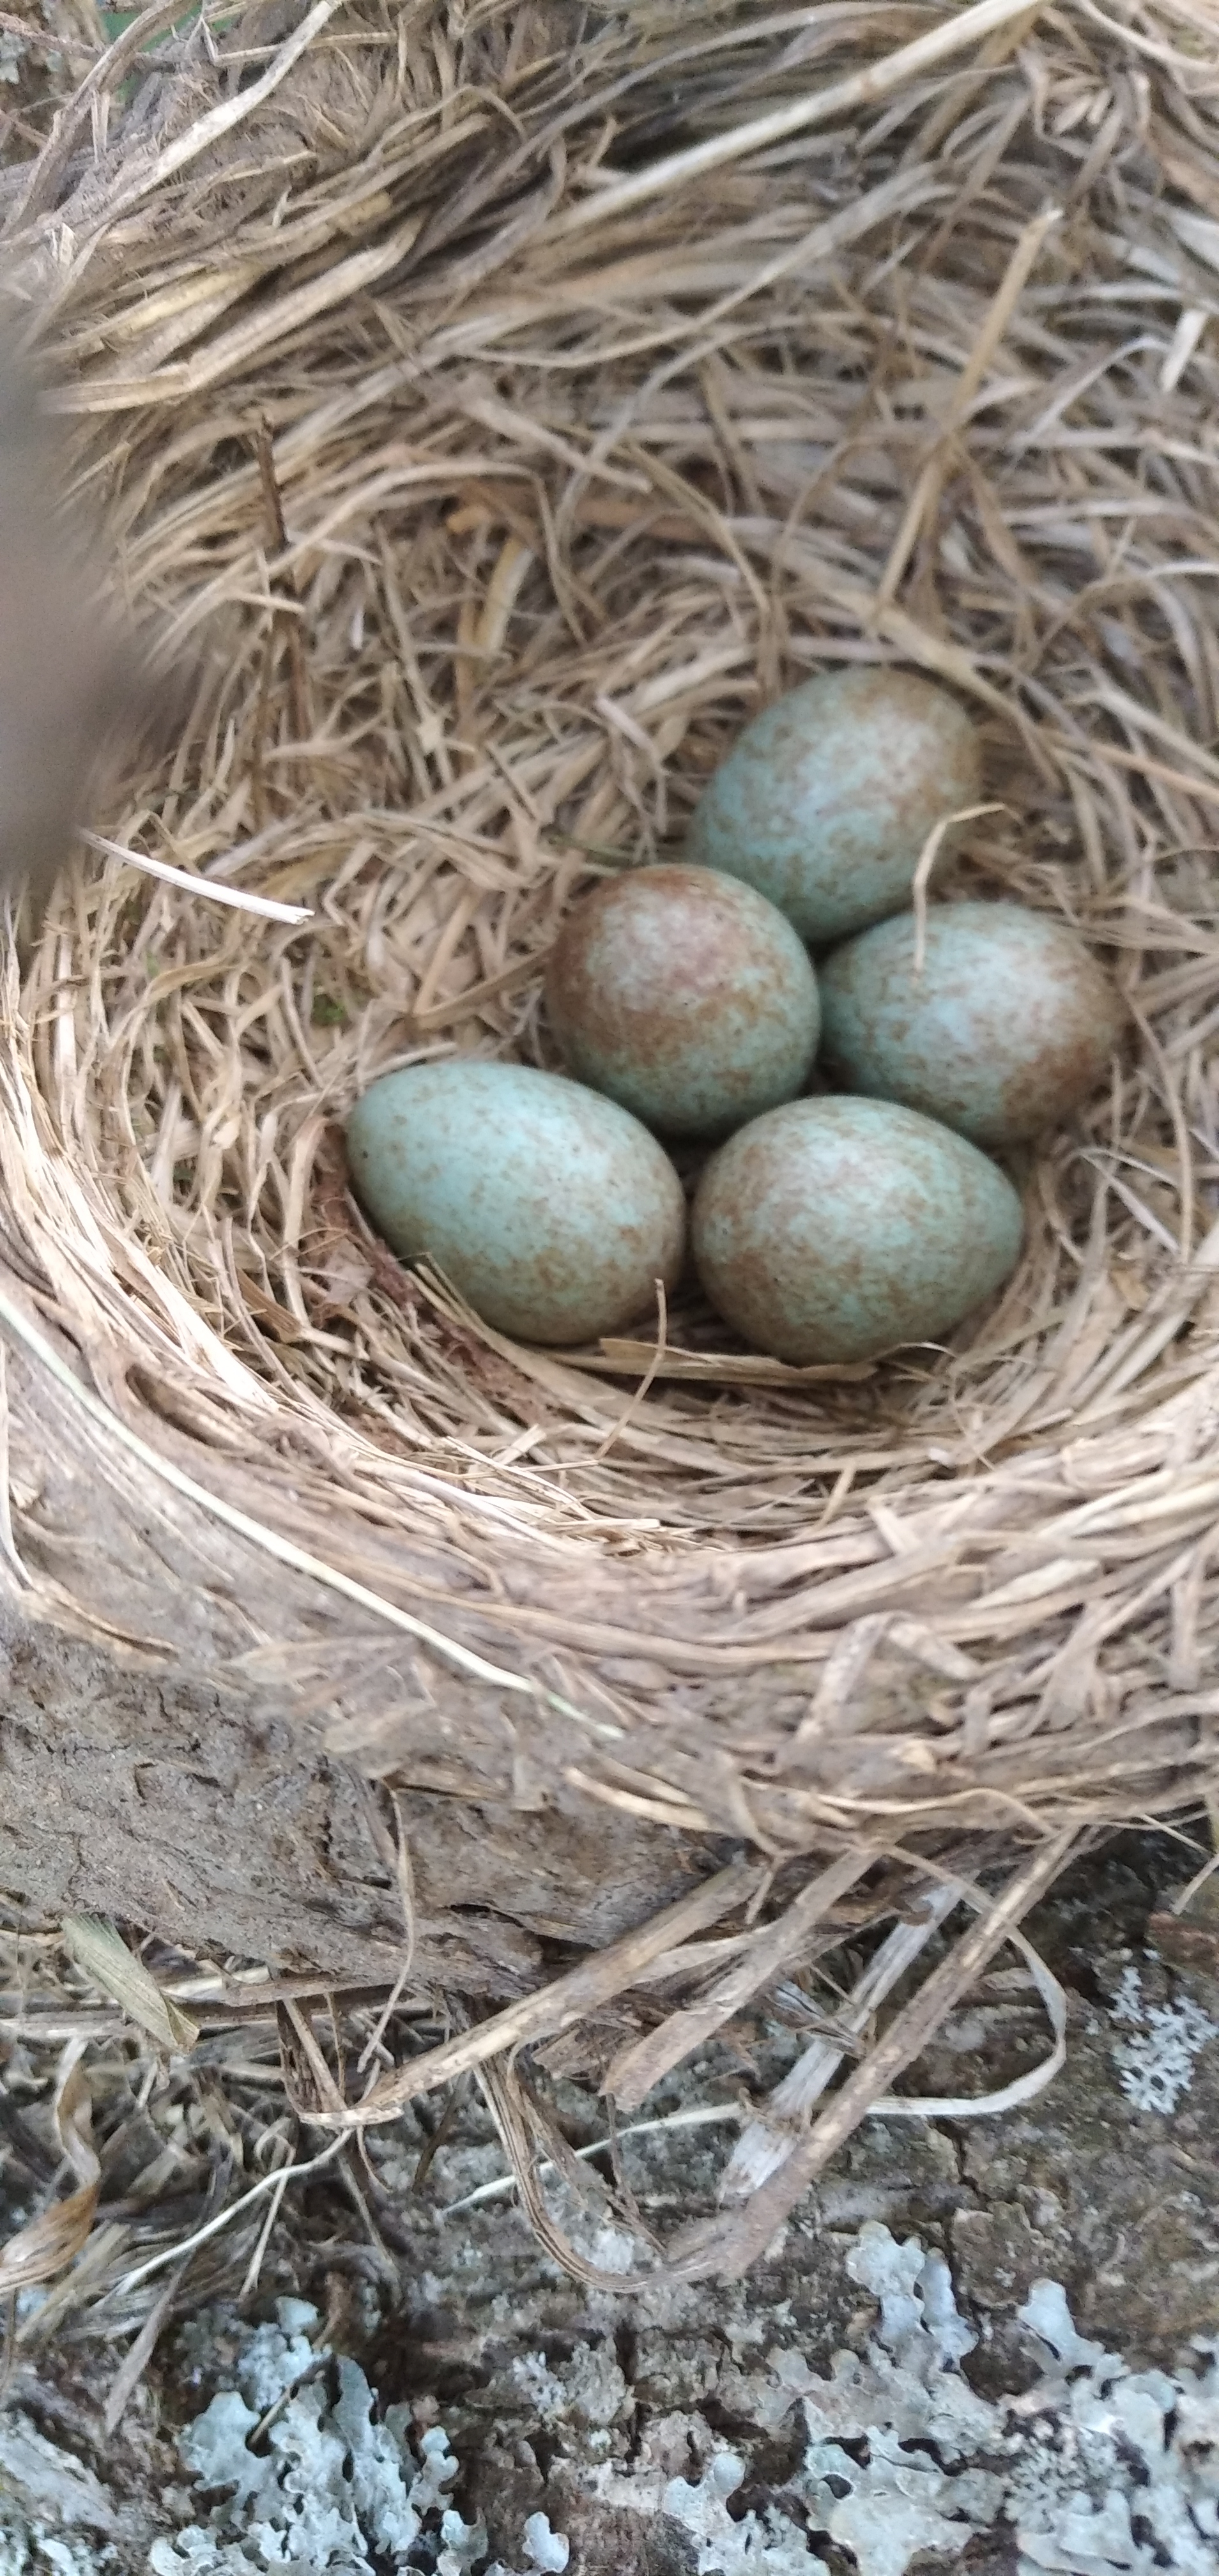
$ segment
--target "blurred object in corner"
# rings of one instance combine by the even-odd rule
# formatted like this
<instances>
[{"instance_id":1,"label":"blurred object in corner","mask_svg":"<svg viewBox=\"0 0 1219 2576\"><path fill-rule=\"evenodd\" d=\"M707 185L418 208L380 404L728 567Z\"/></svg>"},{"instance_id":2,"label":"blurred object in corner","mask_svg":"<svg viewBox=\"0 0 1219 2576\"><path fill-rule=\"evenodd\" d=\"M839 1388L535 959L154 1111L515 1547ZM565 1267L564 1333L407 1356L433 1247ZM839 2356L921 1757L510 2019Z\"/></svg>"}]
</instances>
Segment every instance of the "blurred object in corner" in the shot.
<instances>
[{"instance_id":1,"label":"blurred object in corner","mask_svg":"<svg viewBox=\"0 0 1219 2576\"><path fill-rule=\"evenodd\" d=\"M0 324L0 907L28 896L27 926L35 926L55 876L73 854L92 788L102 769L130 755L145 735L164 733L172 720L170 684L155 676L151 654L122 607L89 534L69 505L66 440L43 400L37 381Z\"/></svg>"}]
</instances>

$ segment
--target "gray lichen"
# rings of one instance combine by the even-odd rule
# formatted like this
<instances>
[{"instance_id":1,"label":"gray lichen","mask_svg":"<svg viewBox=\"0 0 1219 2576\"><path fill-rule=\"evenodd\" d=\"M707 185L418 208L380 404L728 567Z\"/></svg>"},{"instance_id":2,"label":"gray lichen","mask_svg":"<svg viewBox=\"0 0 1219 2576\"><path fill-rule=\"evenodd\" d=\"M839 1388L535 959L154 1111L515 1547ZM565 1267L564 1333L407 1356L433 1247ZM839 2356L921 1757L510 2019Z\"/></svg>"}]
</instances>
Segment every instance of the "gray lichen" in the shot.
<instances>
[{"instance_id":1,"label":"gray lichen","mask_svg":"<svg viewBox=\"0 0 1219 2576\"><path fill-rule=\"evenodd\" d=\"M1131 2372L1120 2359L1076 2334L1061 2286L1038 2282L1019 2315L1042 2349L1042 2378L1026 2395L993 2403L970 2388L958 2366L978 2340L957 2311L947 2264L913 2238L899 2245L883 2225L867 2224L847 2258L847 2269L880 2303L879 2321L864 2353L839 2353L828 2380L813 2374L797 2351L776 2349L738 2394L758 2422L776 2427L798 2405L809 2440L790 2492L803 2521L773 2507L734 2520L728 2504L745 2476L745 2463L727 2448L718 2451L695 2483L632 2472L592 2470L591 2481L604 2501L662 2512L683 2526L695 2544L697 2576L794 2576L820 2563L823 2537L852 2553L861 2576L901 2576L924 2551L957 2556L974 2535L1007 2527L1024 2576L1215 2576L1219 2563L1219 2347L1198 2341L1196 2365L1179 2375Z\"/></svg>"},{"instance_id":2,"label":"gray lichen","mask_svg":"<svg viewBox=\"0 0 1219 2576\"><path fill-rule=\"evenodd\" d=\"M1138 1970L1130 1964L1123 1971L1110 2017L1125 2029L1112 2048L1122 2088L1137 2109L1169 2115L1192 2082L1195 2058L1209 2041L1219 2037L1219 2027L1196 2002L1185 1996L1159 2005L1145 1999Z\"/></svg>"},{"instance_id":3,"label":"gray lichen","mask_svg":"<svg viewBox=\"0 0 1219 2576\"><path fill-rule=\"evenodd\" d=\"M571 2473L589 2504L677 2525L698 2576L799 2576L823 2563L826 2542L852 2558L860 2576L903 2576L927 2552L951 2562L975 2535L1008 2533L1019 2576L1215 2576L1219 2565L1219 2345L1199 2339L1177 2372L1138 2371L1076 2331L1061 2285L1037 2281L1018 2314L1041 2364L1037 2382L1023 2394L990 2399L971 2386L961 2367L979 2339L959 2312L944 2256L869 2221L848 2248L845 2268L878 2309L870 2337L817 2374L794 2345L777 2343L736 2380L736 2404L764 2435L797 2427L796 2466L776 2501L741 2510L749 2462L694 2414L685 2420L698 2474L674 2476L671 2455L646 2436L632 2458L614 2438L628 2384L610 2355L585 2348L551 2365L539 2352L513 2366L536 2422L565 2431ZM487 2531L452 2503L459 2465L439 2424L419 2433L406 2406L379 2408L362 2368L319 2343L317 2312L298 2299L283 2299L276 2321L247 2332L231 2377L179 2437L179 2454L194 2491L196 2519L150 2548L148 2576L238 2576L290 2566L317 2576L370 2576L373 2568L427 2568L442 2576L564 2576L570 2543L542 2510L524 2515L512 2566L489 2562ZM98 2510L58 2533L0 2503L0 2576L106 2576L116 2563L95 2480L85 2498L77 2465L36 2437L26 2482L74 2472L65 2494ZM3 2438L23 2441L20 2418L8 2417Z\"/></svg>"}]
</instances>

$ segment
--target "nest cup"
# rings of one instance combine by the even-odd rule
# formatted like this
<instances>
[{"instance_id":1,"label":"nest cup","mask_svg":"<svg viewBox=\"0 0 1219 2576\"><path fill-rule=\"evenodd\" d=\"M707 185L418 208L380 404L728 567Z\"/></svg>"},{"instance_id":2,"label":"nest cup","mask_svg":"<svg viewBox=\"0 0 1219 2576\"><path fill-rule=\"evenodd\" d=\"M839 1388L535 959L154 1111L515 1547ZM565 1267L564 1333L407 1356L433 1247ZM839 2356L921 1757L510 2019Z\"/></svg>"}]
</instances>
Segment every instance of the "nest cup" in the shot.
<instances>
[{"instance_id":1,"label":"nest cup","mask_svg":"<svg viewBox=\"0 0 1219 2576\"><path fill-rule=\"evenodd\" d=\"M151 1665L242 1685L396 1792L408 1837L439 1810L516 1819L499 1916L550 1928L567 1960L483 1980L472 2028L326 2117L355 2122L557 2033L625 2108L844 1925L896 1923L842 2012L842 2050L729 2173L723 2211L673 2261L739 2269L1097 1826L1194 1807L1214 1771L1216 1299L1216 607L1214 29L1188 0L1132 8L1123 29L1082 4L794 12L425 5L405 15L321 2L290 36L256 7L209 48L151 11L111 48L9 214L88 488L103 489L127 584L199 674L173 763L137 778L64 883L21 980L10 967L1 1110L13 1506L6 1578L26 1611ZM603 872L677 854L700 787L750 714L781 689L844 662L902 663L962 693L982 730L989 811L962 825L951 884L1061 913L1097 947L1130 998L1131 1042L1107 1092L1021 1163L1028 1247L1004 1296L952 1342L861 1371L793 1371L737 1349L691 1297L623 1343L553 1356L497 1337L439 1280L399 1269L347 1194L341 1120L375 1075L453 1052L552 1063L538 996L564 910ZM204 889L309 910L300 920L218 905ZM153 880L117 849L185 871L200 893Z\"/></svg>"}]
</instances>

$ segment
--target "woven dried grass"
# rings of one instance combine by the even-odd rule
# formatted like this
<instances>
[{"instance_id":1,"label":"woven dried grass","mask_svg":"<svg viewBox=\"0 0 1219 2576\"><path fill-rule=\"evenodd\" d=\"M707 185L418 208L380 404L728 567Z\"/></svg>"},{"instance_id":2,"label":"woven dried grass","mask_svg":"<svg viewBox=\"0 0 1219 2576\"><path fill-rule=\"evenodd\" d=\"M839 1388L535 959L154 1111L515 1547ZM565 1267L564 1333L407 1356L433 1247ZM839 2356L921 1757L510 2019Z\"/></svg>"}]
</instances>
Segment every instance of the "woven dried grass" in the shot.
<instances>
[{"instance_id":1,"label":"woven dried grass","mask_svg":"<svg viewBox=\"0 0 1219 2576\"><path fill-rule=\"evenodd\" d=\"M720 1865L675 1907L549 1985L314 2116L355 2125L480 2065L545 2228L511 2052L660 1986L607 2077L625 2106L843 1920L864 1920L877 1865L897 1927L842 2018L847 2053L968 1886L982 1911L808 2126L842 2053L831 2046L734 2167L724 2216L672 2256L689 2270L744 2263L1081 1841L1106 1821L1183 1811L1214 1787L1219 1258L1216 586L1219 32L1208 0L706 8L320 0L288 35L272 0L173 38L174 1L146 12L97 62L38 160L8 178L8 232L36 339L57 358L83 486L102 492L129 589L198 660L198 696L171 769L141 779L57 896L44 939L6 994L0 1125L13 1474L7 1576L33 1615L327 1712L333 1748L402 1787L517 1799L523 1825L572 1800L665 1825ZM965 693L983 731L992 811L971 825L957 881L1066 914L1119 974L1134 1034L1110 1094L1026 1164L1027 1255L1003 1299L951 1345L863 1371L790 1371L735 1350L693 1301L636 1340L560 1357L512 1346L371 1240L344 1188L338 1122L372 1074L450 1050L548 1060L539 979L563 907L597 873L676 850L702 780L753 707L810 671L852 659L912 663ZM148 879L138 855L309 916L269 919Z\"/></svg>"}]
</instances>

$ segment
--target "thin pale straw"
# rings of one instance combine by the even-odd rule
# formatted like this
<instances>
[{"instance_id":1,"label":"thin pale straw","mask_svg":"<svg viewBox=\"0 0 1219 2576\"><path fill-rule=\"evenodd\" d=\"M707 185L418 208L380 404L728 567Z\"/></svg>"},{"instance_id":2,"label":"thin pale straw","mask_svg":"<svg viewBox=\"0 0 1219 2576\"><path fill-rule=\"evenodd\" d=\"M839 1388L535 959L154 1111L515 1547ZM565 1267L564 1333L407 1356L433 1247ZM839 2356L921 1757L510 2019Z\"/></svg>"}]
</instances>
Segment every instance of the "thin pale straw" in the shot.
<instances>
[{"instance_id":1,"label":"thin pale straw","mask_svg":"<svg viewBox=\"0 0 1219 2576\"><path fill-rule=\"evenodd\" d=\"M922 848L912 879L911 895L915 924L915 945L914 972L921 975L924 967L928 892L932 875L946 835L957 825L983 816L1009 810L1001 804L992 802L974 805L942 816L932 828Z\"/></svg>"},{"instance_id":2,"label":"thin pale straw","mask_svg":"<svg viewBox=\"0 0 1219 2576\"><path fill-rule=\"evenodd\" d=\"M205 879L90 831L85 831L80 836L90 848L105 856L116 859L164 882L227 907L295 926L313 917L310 908L290 905Z\"/></svg>"},{"instance_id":3,"label":"thin pale straw","mask_svg":"<svg viewBox=\"0 0 1219 2576\"><path fill-rule=\"evenodd\" d=\"M863 72L853 74L791 104L661 160L594 192L555 221L549 230L552 238L607 222L641 202L858 107L872 105L910 81L916 80L955 54L993 34L1013 20L1041 13L1030 9L1030 0L978 0L978 4L947 20Z\"/></svg>"}]
</instances>

